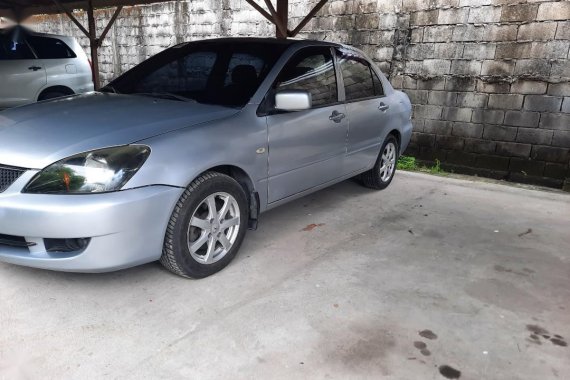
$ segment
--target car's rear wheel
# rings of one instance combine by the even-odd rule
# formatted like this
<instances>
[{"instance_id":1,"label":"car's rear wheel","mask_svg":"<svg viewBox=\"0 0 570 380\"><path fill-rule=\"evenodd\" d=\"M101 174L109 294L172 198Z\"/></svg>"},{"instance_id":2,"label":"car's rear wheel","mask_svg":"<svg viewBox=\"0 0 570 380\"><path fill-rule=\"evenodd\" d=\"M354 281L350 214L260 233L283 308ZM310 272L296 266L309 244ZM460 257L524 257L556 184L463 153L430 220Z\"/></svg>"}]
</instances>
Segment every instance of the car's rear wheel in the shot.
<instances>
[{"instance_id":1,"label":"car's rear wheel","mask_svg":"<svg viewBox=\"0 0 570 380\"><path fill-rule=\"evenodd\" d=\"M365 186L374 189L385 189L391 182L396 171L397 161L399 154L397 139L392 135L388 135L382 147L378 158L373 168L365 173L362 173L360 178Z\"/></svg>"},{"instance_id":2,"label":"car's rear wheel","mask_svg":"<svg viewBox=\"0 0 570 380\"><path fill-rule=\"evenodd\" d=\"M232 177L216 172L207 172L192 182L180 199L171 217L167 230L161 259L161 263L169 270L178 275L195 278L202 278L213 274L224 268L236 255L240 247L246 232L248 215L248 202L243 188Z\"/></svg>"}]
</instances>

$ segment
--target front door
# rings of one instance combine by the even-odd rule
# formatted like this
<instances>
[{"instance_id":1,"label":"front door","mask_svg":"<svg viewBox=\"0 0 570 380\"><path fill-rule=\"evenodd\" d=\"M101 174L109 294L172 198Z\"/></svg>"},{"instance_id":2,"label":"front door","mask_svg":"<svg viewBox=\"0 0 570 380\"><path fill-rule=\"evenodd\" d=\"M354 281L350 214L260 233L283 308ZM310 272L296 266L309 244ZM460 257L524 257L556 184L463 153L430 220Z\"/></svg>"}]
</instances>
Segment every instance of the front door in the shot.
<instances>
[{"instance_id":1,"label":"front door","mask_svg":"<svg viewBox=\"0 0 570 380\"><path fill-rule=\"evenodd\" d=\"M272 203L333 180L342 176L348 128L345 105L338 101L337 77L331 52L328 47L312 47L302 49L286 64L273 87L272 92L283 90L299 90L310 91L312 98L312 108L308 110L289 112L270 112L267 117L269 157L268 202Z\"/></svg>"},{"instance_id":2,"label":"front door","mask_svg":"<svg viewBox=\"0 0 570 380\"><path fill-rule=\"evenodd\" d=\"M46 73L41 60L36 59L29 46L24 42L16 42L6 35L0 35L0 108L6 108L34 102L39 91L46 83Z\"/></svg>"}]
</instances>

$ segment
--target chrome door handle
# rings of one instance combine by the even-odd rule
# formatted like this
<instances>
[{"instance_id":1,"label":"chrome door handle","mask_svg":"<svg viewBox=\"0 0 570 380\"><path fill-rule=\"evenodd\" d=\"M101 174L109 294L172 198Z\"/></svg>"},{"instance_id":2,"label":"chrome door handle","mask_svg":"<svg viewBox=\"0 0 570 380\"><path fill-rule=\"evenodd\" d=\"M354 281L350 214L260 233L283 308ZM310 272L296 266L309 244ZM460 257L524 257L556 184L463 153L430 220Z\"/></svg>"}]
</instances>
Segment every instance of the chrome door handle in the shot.
<instances>
[{"instance_id":1,"label":"chrome door handle","mask_svg":"<svg viewBox=\"0 0 570 380\"><path fill-rule=\"evenodd\" d=\"M387 111L389 109L389 105L387 105L384 103L382 101L378 107L379 110L383 112Z\"/></svg>"},{"instance_id":2,"label":"chrome door handle","mask_svg":"<svg viewBox=\"0 0 570 380\"><path fill-rule=\"evenodd\" d=\"M334 110L330 116L329 115L329 120L333 121L336 123L340 123L342 119L346 118L344 113L337 112L339 111Z\"/></svg>"},{"instance_id":3,"label":"chrome door handle","mask_svg":"<svg viewBox=\"0 0 570 380\"><path fill-rule=\"evenodd\" d=\"M36 71L43 69L40 67L36 66L32 66L27 69L31 70Z\"/></svg>"}]
</instances>

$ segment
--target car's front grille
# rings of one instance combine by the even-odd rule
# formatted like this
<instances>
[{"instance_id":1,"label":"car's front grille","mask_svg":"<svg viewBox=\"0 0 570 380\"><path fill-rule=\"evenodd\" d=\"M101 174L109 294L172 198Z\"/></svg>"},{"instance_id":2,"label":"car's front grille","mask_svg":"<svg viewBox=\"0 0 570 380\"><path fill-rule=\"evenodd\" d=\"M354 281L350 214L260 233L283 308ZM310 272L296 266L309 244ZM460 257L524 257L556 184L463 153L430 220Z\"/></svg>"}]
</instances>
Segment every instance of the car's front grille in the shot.
<instances>
[{"instance_id":1,"label":"car's front grille","mask_svg":"<svg viewBox=\"0 0 570 380\"><path fill-rule=\"evenodd\" d=\"M26 170L22 168L8 167L0 165L0 194L4 191L16 181Z\"/></svg>"}]
</instances>

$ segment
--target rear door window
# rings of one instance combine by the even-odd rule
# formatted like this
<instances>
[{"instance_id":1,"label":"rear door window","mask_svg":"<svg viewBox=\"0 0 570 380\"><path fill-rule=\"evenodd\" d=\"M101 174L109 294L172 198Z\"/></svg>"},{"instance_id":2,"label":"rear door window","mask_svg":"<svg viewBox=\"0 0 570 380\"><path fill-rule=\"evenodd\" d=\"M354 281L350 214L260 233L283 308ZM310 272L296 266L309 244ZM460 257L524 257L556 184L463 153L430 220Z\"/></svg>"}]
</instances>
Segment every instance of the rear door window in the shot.
<instances>
[{"instance_id":1,"label":"rear door window","mask_svg":"<svg viewBox=\"0 0 570 380\"><path fill-rule=\"evenodd\" d=\"M380 79L371 67L372 77L373 77L374 89L375 96L383 96L385 95L382 83Z\"/></svg>"},{"instance_id":2,"label":"rear door window","mask_svg":"<svg viewBox=\"0 0 570 380\"><path fill-rule=\"evenodd\" d=\"M57 59L76 58L76 54L62 41L58 39L49 37L33 36L28 36L27 39L30 44L40 59Z\"/></svg>"},{"instance_id":3,"label":"rear door window","mask_svg":"<svg viewBox=\"0 0 570 380\"><path fill-rule=\"evenodd\" d=\"M383 95L383 91L381 83L376 75L372 70L368 62L364 59L348 52L339 52L338 56L344 83L346 100L353 101Z\"/></svg>"},{"instance_id":4,"label":"rear door window","mask_svg":"<svg viewBox=\"0 0 570 380\"><path fill-rule=\"evenodd\" d=\"M0 36L0 60L21 60L34 59L35 57L33 53L29 47L25 42L17 42L13 40L7 36Z\"/></svg>"}]
</instances>

